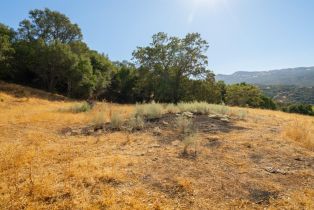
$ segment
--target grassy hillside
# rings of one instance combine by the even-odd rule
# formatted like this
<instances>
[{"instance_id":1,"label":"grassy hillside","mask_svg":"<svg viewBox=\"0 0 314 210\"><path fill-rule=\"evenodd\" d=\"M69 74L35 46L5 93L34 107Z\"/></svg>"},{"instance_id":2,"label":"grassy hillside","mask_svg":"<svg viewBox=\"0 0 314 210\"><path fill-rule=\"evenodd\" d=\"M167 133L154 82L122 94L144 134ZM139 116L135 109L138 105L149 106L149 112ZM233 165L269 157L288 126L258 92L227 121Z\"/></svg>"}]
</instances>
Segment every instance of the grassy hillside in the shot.
<instances>
[{"instance_id":1,"label":"grassy hillside","mask_svg":"<svg viewBox=\"0 0 314 210\"><path fill-rule=\"evenodd\" d=\"M236 108L200 103L196 104L166 105L155 104L142 106L99 103L90 111L80 113L82 102L65 100L53 95L48 96L43 92L0 82L0 177L0 209L227 209L314 209L314 183L314 117L265 110ZM135 112L137 117L130 119Z\"/></svg>"}]
</instances>

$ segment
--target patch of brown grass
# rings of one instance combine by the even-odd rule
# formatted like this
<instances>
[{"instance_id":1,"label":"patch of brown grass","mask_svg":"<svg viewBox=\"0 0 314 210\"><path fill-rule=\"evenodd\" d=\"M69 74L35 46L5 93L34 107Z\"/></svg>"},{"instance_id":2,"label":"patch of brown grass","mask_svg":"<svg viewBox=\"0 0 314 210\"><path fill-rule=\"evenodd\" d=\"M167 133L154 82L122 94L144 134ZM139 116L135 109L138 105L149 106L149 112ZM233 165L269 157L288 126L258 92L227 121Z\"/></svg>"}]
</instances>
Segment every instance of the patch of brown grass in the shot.
<instances>
[{"instance_id":1,"label":"patch of brown grass","mask_svg":"<svg viewBox=\"0 0 314 210\"><path fill-rule=\"evenodd\" d=\"M295 141L299 143L305 147L311 150L314 150L314 137L313 124L312 122L304 121L295 121L291 123L284 127L283 134L290 139Z\"/></svg>"},{"instance_id":2,"label":"patch of brown grass","mask_svg":"<svg viewBox=\"0 0 314 210\"><path fill-rule=\"evenodd\" d=\"M41 97L30 92L26 98L15 94L14 85L10 85L9 92L0 91L0 156L0 209L207 209L313 209L313 168L311 167L313 154L307 142L313 138L313 118L311 117L266 110L227 107L228 111L232 117L229 124L243 128L225 131L221 130L211 131L209 126L217 127L214 123L208 126L207 132L199 131L197 137L198 158L183 158L178 154L182 149L182 142L177 143L171 138L180 139L177 134L180 126L176 128L175 123L164 126L161 135L156 136L149 130L141 130L135 133L122 131L108 132L103 134L86 136L80 135L72 136L62 135L61 130L68 127L82 127L92 123L109 123L116 113L120 114L122 119L129 119L136 109L136 105L126 105L99 103L89 112L74 113L58 111L63 108L72 106L78 103L69 101L48 101L45 96ZM248 199L248 187L268 192L278 191L278 197L270 199L267 204L258 204ZM286 175L269 173L263 169L266 167L272 167L288 171ZM237 120L239 109L245 112L245 120ZM142 120L135 120L131 127L140 126ZM190 124L183 121L181 130L184 135L185 126ZM175 106L170 106L171 113L179 112ZM17 87L17 93L21 92L22 87ZM217 106L218 111L226 111Z\"/></svg>"}]
</instances>

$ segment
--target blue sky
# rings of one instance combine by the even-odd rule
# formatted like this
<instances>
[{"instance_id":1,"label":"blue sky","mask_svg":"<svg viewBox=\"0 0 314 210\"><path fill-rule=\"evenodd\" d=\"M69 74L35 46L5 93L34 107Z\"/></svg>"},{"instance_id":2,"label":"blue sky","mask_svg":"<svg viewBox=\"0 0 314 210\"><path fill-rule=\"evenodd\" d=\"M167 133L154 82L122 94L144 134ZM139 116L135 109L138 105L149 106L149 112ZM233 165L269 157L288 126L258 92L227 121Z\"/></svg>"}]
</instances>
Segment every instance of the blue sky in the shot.
<instances>
[{"instance_id":1,"label":"blue sky","mask_svg":"<svg viewBox=\"0 0 314 210\"><path fill-rule=\"evenodd\" d=\"M16 29L20 21L28 16L28 11L32 9L42 9L46 7L64 13L74 22L80 24L85 40L91 48L105 53L113 60L130 60L132 52L137 46L143 46L149 43L153 34L162 31L175 36L183 36L189 32L198 32L211 44L208 51L209 67L216 73L223 73L227 74L242 70L255 71L304 66L314 66L314 1L308 0L62 0L1 0L1 6L0 21Z\"/></svg>"}]
</instances>

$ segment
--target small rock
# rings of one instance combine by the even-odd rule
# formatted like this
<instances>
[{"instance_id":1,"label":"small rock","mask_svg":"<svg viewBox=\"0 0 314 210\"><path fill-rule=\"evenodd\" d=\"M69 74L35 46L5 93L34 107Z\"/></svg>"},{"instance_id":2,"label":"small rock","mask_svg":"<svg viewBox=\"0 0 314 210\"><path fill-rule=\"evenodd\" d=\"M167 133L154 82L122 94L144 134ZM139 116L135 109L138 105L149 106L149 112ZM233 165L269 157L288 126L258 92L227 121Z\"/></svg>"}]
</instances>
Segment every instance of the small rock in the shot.
<instances>
[{"instance_id":1,"label":"small rock","mask_svg":"<svg viewBox=\"0 0 314 210\"><path fill-rule=\"evenodd\" d=\"M169 123L165 121L162 121L162 124L165 125L169 125Z\"/></svg>"},{"instance_id":2,"label":"small rock","mask_svg":"<svg viewBox=\"0 0 314 210\"><path fill-rule=\"evenodd\" d=\"M183 112L182 115L183 116L190 118L194 117L193 116L193 113L191 112Z\"/></svg>"},{"instance_id":3,"label":"small rock","mask_svg":"<svg viewBox=\"0 0 314 210\"><path fill-rule=\"evenodd\" d=\"M178 140L174 141L171 143L173 146L178 146L180 143L180 141Z\"/></svg>"},{"instance_id":4,"label":"small rock","mask_svg":"<svg viewBox=\"0 0 314 210\"><path fill-rule=\"evenodd\" d=\"M155 127L153 130L153 134L157 135L161 135L161 129L159 127Z\"/></svg>"},{"instance_id":5,"label":"small rock","mask_svg":"<svg viewBox=\"0 0 314 210\"><path fill-rule=\"evenodd\" d=\"M281 169L270 167L266 167L265 170L270 173L281 174L285 175L287 172Z\"/></svg>"},{"instance_id":6,"label":"small rock","mask_svg":"<svg viewBox=\"0 0 314 210\"><path fill-rule=\"evenodd\" d=\"M96 131L97 134L101 134L102 133L102 129L101 131L100 129Z\"/></svg>"},{"instance_id":7,"label":"small rock","mask_svg":"<svg viewBox=\"0 0 314 210\"><path fill-rule=\"evenodd\" d=\"M72 135L78 135L82 133L81 129L76 129L72 130Z\"/></svg>"},{"instance_id":8,"label":"small rock","mask_svg":"<svg viewBox=\"0 0 314 210\"><path fill-rule=\"evenodd\" d=\"M227 118L221 118L220 120L224 122L229 122L231 121Z\"/></svg>"},{"instance_id":9,"label":"small rock","mask_svg":"<svg viewBox=\"0 0 314 210\"><path fill-rule=\"evenodd\" d=\"M156 161L159 159L156 157L151 160Z\"/></svg>"},{"instance_id":10,"label":"small rock","mask_svg":"<svg viewBox=\"0 0 314 210\"><path fill-rule=\"evenodd\" d=\"M70 131L69 131L64 134L65 136L69 136L73 133Z\"/></svg>"},{"instance_id":11,"label":"small rock","mask_svg":"<svg viewBox=\"0 0 314 210\"><path fill-rule=\"evenodd\" d=\"M217 119L219 119L219 116L214 114L211 114L207 116L210 118Z\"/></svg>"}]
</instances>

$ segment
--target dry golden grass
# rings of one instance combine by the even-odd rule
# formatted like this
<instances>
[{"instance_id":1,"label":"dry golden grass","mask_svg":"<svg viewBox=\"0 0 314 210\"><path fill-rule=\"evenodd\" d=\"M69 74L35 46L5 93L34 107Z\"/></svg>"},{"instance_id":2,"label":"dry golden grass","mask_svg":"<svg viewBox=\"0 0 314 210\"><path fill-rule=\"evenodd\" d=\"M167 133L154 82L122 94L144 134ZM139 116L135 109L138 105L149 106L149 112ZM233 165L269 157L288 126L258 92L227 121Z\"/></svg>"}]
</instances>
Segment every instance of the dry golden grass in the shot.
<instances>
[{"instance_id":1,"label":"dry golden grass","mask_svg":"<svg viewBox=\"0 0 314 210\"><path fill-rule=\"evenodd\" d=\"M314 119L311 117L266 110L235 108L228 108L229 115L236 117L225 130L209 131L201 131L197 134L198 142L197 157L193 159L180 157L183 144L173 129L173 125L163 128L161 135L156 136L149 130L132 132L118 131L86 136L82 135L64 135L61 130L68 127L82 127L93 124L100 112L102 116L99 121L109 123L116 112L126 119L134 114L135 105L125 105L98 103L95 108L88 112L75 113L59 111L72 106L78 102L65 100L46 100L56 98L52 95L46 96L44 92L24 88L29 93L24 97L22 93L16 96L16 92L23 93L24 87L1 83L0 101L0 209L266 209L313 209L314 184L313 125ZM272 167L288 172L285 174L265 172L265 167ZM236 119L241 111L245 112L243 119ZM274 193L273 199L267 193ZM178 112L172 107L173 112Z\"/></svg>"},{"instance_id":2,"label":"dry golden grass","mask_svg":"<svg viewBox=\"0 0 314 210\"><path fill-rule=\"evenodd\" d=\"M298 120L291 123L284 128L283 134L290 139L298 142L305 147L310 149L313 150L314 150L314 136L313 134L314 132L313 127L314 129L314 124L312 120L312 122L306 121L298 121Z\"/></svg>"}]
</instances>

